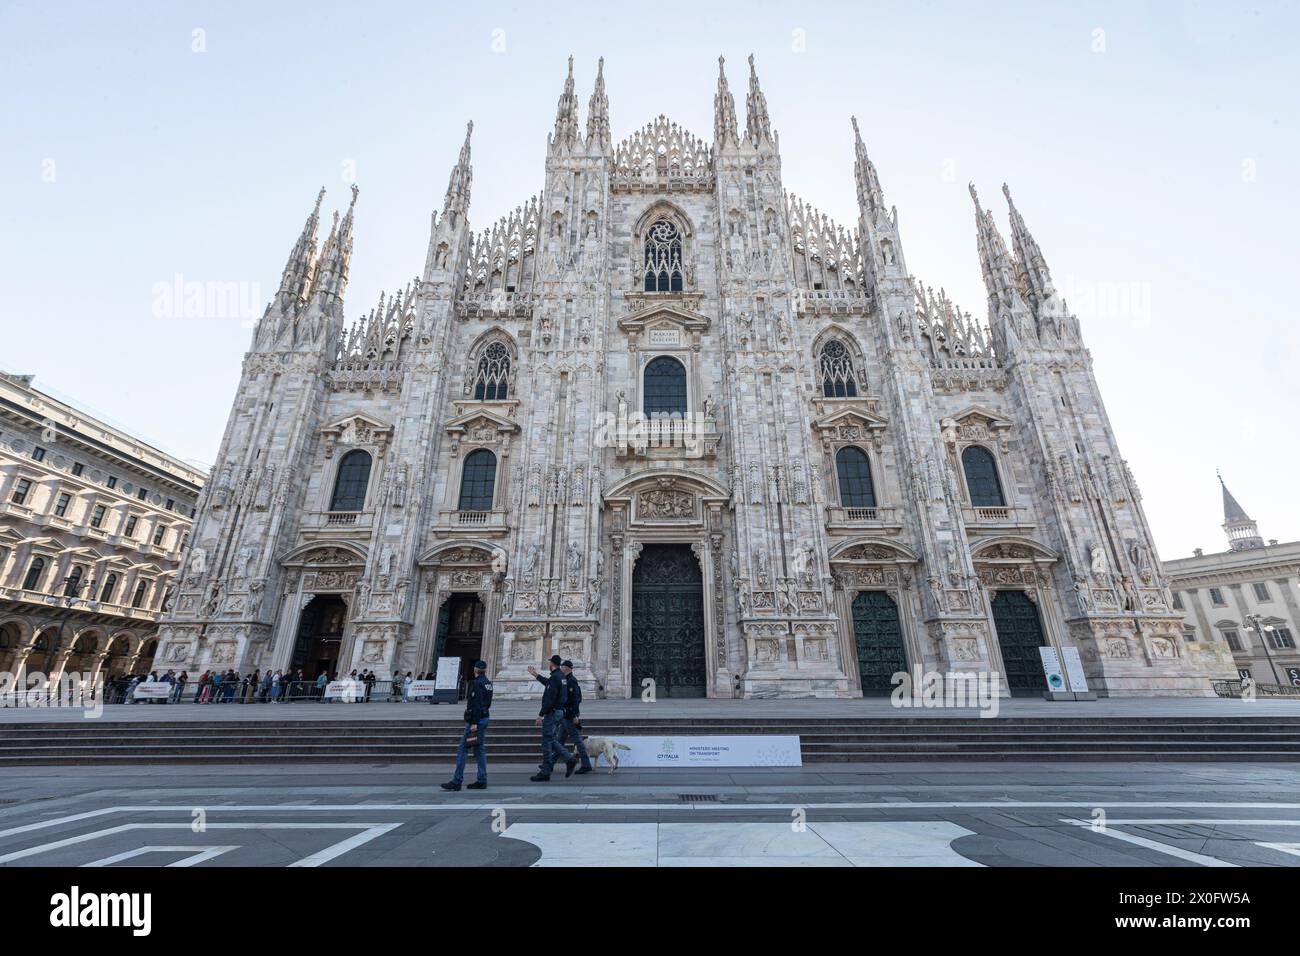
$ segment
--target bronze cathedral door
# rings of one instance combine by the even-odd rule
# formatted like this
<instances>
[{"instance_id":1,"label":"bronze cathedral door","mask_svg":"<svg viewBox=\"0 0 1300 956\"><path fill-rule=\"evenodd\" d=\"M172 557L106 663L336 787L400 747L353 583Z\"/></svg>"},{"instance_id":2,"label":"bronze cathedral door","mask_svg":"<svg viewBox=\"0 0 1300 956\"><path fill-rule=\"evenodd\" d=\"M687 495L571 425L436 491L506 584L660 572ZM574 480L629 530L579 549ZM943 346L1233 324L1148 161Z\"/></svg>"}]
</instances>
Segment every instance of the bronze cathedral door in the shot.
<instances>
[{"instance_id":1,"label":"bronze cathedral door","mask_svg":"<svg viewBox=\"0 0 1300 956\"><path fill-rule=\"evenodd\" d=\"M631 689L634 697L642 692L644 678L654 679L657 697L705 697L707 685L703 588L701 571L689 544L645 544L633 572L631 618Z\"/></svg>"}]
</instances>

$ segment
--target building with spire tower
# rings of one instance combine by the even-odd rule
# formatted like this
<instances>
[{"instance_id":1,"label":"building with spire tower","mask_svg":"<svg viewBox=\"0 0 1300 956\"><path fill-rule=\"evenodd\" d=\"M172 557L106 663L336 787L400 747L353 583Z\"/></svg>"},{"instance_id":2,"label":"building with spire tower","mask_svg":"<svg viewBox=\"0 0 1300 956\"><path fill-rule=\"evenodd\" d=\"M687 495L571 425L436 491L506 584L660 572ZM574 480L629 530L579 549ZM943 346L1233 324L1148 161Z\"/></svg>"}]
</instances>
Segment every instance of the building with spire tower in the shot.
<instances>
[{"instance_id":1,"label":"building with spire tower","mask_svg":"<svg viewBox=\"0 0 1300 956\"><path fill-rule=\"evenodd\" d=\"M470 229L471 125L451 175L419 276L350 324L343 317L356 197L319 247L320 197L290 254L279 291L257 326L211 482L205 490L159 659L169 667L397 673L430 671L439 658L485 659L500 695L536 694L528 668L555 653L571 660L588 693L629 696L845 697L888 693L899 671L995 672L1005 693L1042 693L1041 647L1077 648L1092 689L1107 695L1211 695L1211 677L1232 676L1232 657L1221 640L1188 641L1155 550L1136 485L1117 447L1076 319L1056 294L1045 258L1010 196L1010 248L974 190L977 250L989 298L984 322L908 272L898 211L889 205L857 120L852 125L858 221L840 225L787 190L768 106L751 56L743 128L720 57L712 142L661 116L615 142L601 60L583 126L571 58L548 141L540 192L485 228Z\"/></svg>"},{"instance_id":2,"label":"building with spire tower","mask_svg":"<svg viewBox=\"0 0 1300 956\"><path fill-rule=\"evenodd\" d=\"M1281 543L1273 538L1266 543L1255 524L1219 476L1227 551L1207 554L1199 547L1191 557L1167 561L1164 567L1172 588L1175 607L1184 615L1184 642L1226 644L1231 650L1237 675L1264 685L1273 684L1300 687L1300 653L1295 640L1300 631L1300 541Z\"/></svg>"}]
</instances>

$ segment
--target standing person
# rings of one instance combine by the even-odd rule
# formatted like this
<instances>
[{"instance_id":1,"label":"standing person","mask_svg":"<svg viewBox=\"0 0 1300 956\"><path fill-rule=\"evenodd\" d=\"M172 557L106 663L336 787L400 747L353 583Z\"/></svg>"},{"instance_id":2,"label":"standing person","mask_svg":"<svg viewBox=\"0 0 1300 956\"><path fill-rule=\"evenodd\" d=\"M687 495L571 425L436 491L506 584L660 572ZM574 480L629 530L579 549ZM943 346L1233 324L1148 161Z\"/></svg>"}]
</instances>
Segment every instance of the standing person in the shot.
<instances>
[{"instance_id":1,"label":"standing person","mask_svg":"<svg viewBox=\"0 0 1300 956\"><path fill-rule=\"evenodd\" d=\"M318 700L323 700L328 680L327 672L323 670L318 675L315 684L315 695Z\"/></svg>"},{"instance_id":2,"label":"standing person","mask_svg":"<svg viewBox=\"0 0 1300 956\"><path fill-rule=\"evenodd\" d=\"M560 666L565 678L568 693L564 717L564 728L560 740L561 745L565 745L571 740L575 743L577 756L580 760L582 766L575 773L580 774L591 773L592 766L582 739L580 709L582 694L580 685L573 673L573 662L565 659Z\"/></svg>"},{"instance_id":3,"label":"standing person","mask_svg":"<svg viewBox=\"0 0 1300 956\"><path fill-rule=\"evenodd\" d=\"M188 681L188 672L183 670L177 678L174 689L174 702L179 703L183 696L186 685Z\"/></svg>"},{"instance_id":4,"label":"standing person","mask_svg":"<svg viewBox=\"0 0 1300 956\"><path fill-rule=\"evenodd\" d=\"M578 761L570 756L559 743L559 736L563 726L565 705L567 698L567 686L560 668L562 660L558 655L554 655L548 660L549 676L543 679L531 665L528 671L546 686L540 711L535 723L542 728L542 762L538 773L529 778L532 782L550 781L552 770L557 759L566 764L566 777L571 776Z\"/></svg>"},{"instance_id":5,"label":"standing person","mask_svg":"<svg viewBox=\"0 0 1300 956\"><path fill-rule=\"evenodd\" d=\"M402 699L403 703L409 702L410 696L410 691L413 680L412 672L408 671L402 681Z\"/></svg>"},{"instance_id":6,"label":"standing person","mask_svg":"<svg viewBox=\"0 0 1300 956\"><path fill-rule=\"evenodd\" d=\"M273 681L273 674L270 668L262 678L259 699L266 703L269 700Z\"/></svg>"},{"instance_id":7,"label":"standing person","mask_svg":"<svg viewBox=\"0 0 1300 956\"><path fill-rule=\"evenodd\" d=\"M442 790L459 791L462 786L468 748L472 746L476 751L477 773L476 781L468 785L468 789L481 790L487 788L487 761L485 743L485 733L489 723L489 715L494 685L485 677L486 663L482 660L476 660L473 664L475 676L469 685L466 709L464 713L465 726L457 751L457 759L452 780L441 785ZM411 680L408 672L407 680Z\"/></svg>"}]
</instances>

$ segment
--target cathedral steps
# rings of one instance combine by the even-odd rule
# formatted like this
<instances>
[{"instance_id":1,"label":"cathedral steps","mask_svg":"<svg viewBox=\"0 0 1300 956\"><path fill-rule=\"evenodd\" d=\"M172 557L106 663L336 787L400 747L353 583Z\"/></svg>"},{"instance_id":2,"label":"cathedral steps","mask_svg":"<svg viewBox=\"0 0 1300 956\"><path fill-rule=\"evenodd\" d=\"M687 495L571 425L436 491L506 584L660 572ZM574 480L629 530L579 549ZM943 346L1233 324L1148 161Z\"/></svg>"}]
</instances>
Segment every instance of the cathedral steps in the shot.
<instances>
[{"instance_id":1,"label":"cathedral steps","mask_svg":"<svg viewBox=\"0 0 1300 956\"><path fill-rule=\"evenodd\" d=\"M800 735L805 763L927 760L1142 761L1300 761L1300 717L1226 717L1217 719L1168 717L1046 719L953 717L726 719L589 720L584 732L598 736L673 736L772 733ZM453 720L248 720L207 721L44 723L10 724L0 729L0 766L79 764L181 763L188 764L325 763L329 764L443 762L453 759L461 728ZM489 737L490 756L495 763L532 765L538 758L539 732L529 719L494 720Z\"/></svg>"}]
</instances>

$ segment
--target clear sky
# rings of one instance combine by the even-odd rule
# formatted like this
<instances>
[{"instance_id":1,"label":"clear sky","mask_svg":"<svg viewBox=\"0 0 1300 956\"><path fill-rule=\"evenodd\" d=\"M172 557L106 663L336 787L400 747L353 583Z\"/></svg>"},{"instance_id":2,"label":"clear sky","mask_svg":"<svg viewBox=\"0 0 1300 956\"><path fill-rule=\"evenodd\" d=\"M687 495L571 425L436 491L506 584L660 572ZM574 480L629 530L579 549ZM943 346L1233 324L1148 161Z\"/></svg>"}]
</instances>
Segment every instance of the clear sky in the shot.
<instances>
[{"instance_id":1,"label":"clear sky","mask_svg":"<svg viewBox=\"0 0 1300 956\"><path fill-rule=\"evenodd\" d=\"M211 463L220 441L253 320L275 290L285 258L322 183L328 211L346 204L348 175L361 186L347 311L354 317L422 269L431 209L438 207L468 119L475 120L472 224L481 229L541 188L545 145L569 54L574 53L583 118L598 55L604 57L616 141L661 113L710 140L718 54L724 54L742 118L747 54L754 53L782 149L785 186L846 226L856 221L850 114L856 114L890 202L897 205L910 271L982 318L986 312L967 182L974 181L1006 230L1000 183L1008 182L1071 308L1079 314L1121 449L1137 476L1163 557L1224 549L1216 467L1267 538L1300 539L1297 424L1296 216L1300 211L1300 7L1295 3L786 3L520 4L409 2L0 2L0 368L24 373L187 459ZM160 292L180 281L237 284L248 307L189 317Z\"/></svg>"}]
</instances>

